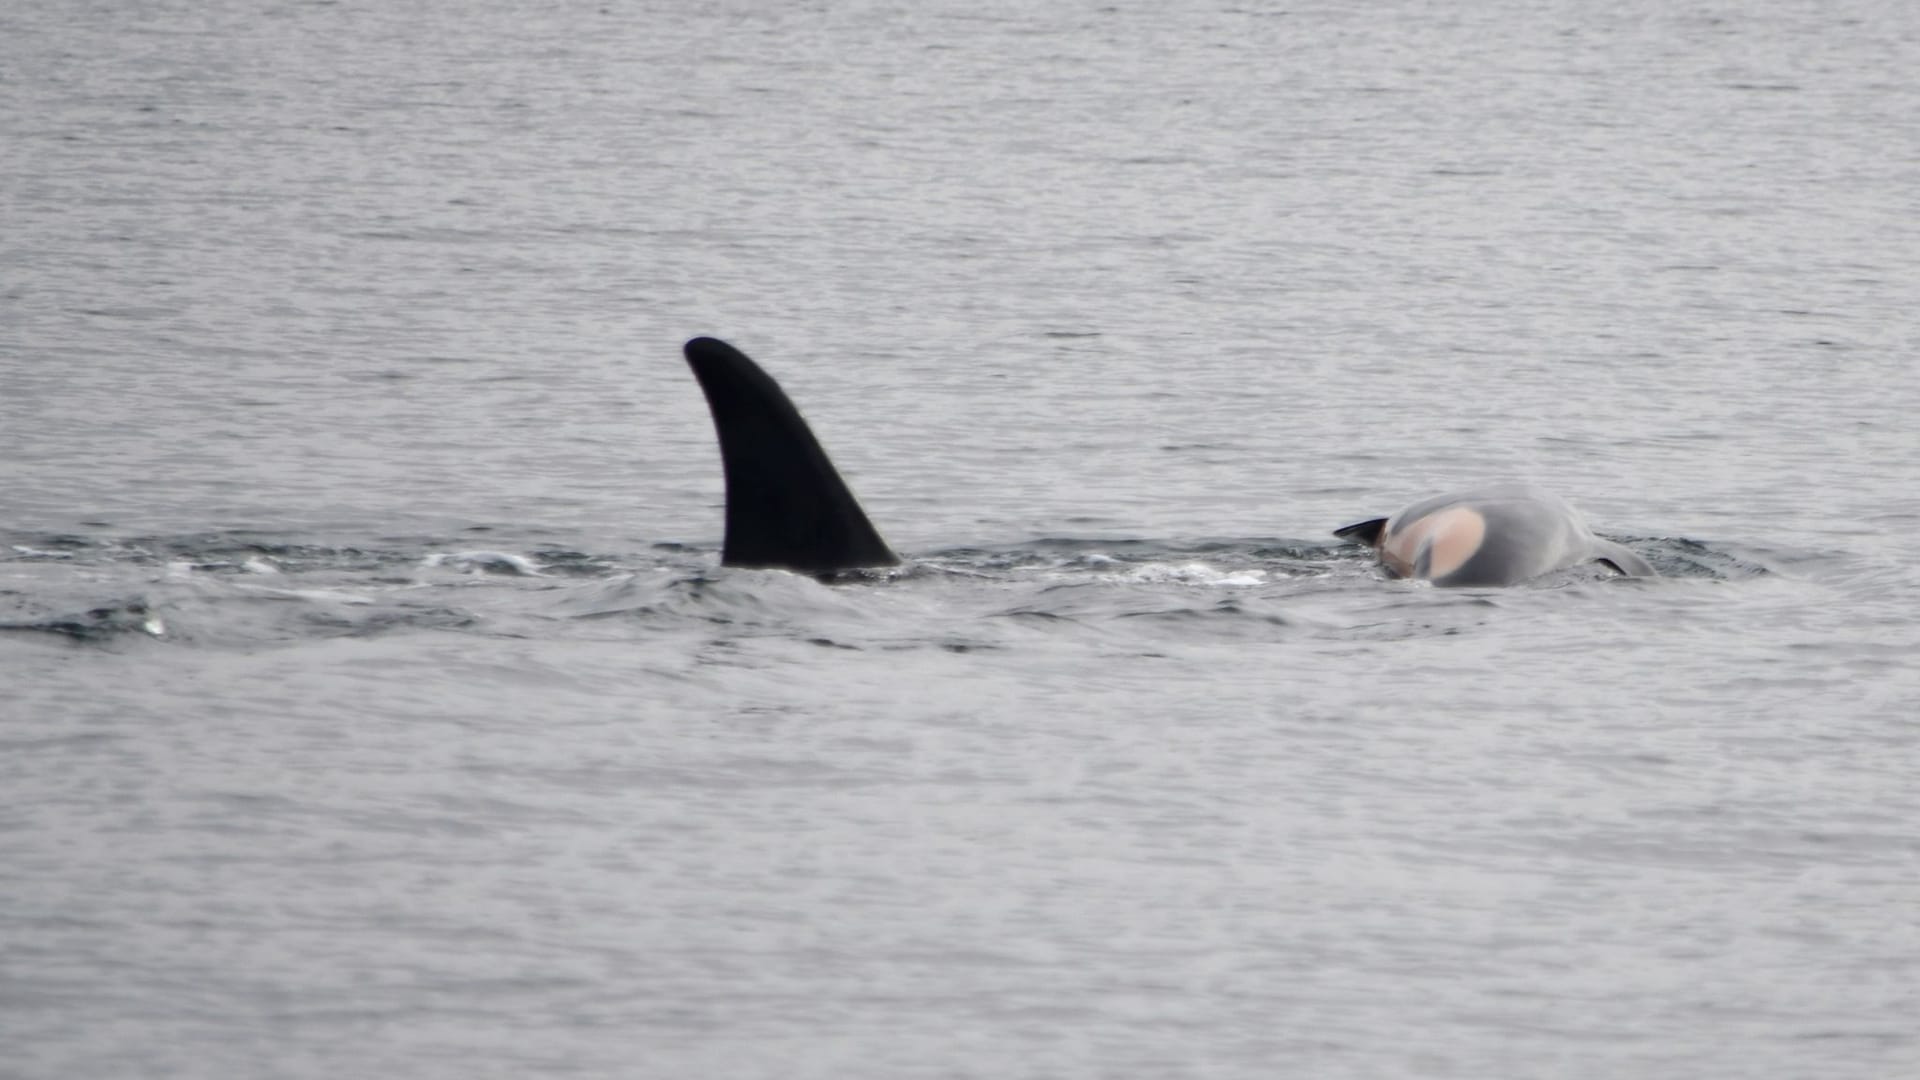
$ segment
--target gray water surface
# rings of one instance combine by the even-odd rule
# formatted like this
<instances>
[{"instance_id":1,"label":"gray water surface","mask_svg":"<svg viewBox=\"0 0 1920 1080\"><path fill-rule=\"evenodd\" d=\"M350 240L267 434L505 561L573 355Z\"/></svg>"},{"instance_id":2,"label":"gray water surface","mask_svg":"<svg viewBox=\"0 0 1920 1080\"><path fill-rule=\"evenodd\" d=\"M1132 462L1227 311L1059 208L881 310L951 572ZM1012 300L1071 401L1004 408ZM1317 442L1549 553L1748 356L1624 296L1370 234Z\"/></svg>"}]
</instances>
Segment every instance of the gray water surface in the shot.
<instances>
[{"instance_id":1,"label":"gray water surface","mask_svg":"<svg viewBox=\"0 0 1920 1080\"><path fill-rule=\"evenodd\" d=\"M1920 621L1917 321L1920 261L1920 9L1897 3L1326 5L283 4L15 4L0 23L0 1076L1307 1077L1890 1077L1920 1074ZM710 420L677 348L695 333L733 340L786 384L906 567L840 584L718 566L723 491ZM1557 490L1663 571L1656 582L1579 569L1512 590L1449 591L1385 579L1330 530L1440 491L1511 479Z\"/></svg>"}]
</instances>

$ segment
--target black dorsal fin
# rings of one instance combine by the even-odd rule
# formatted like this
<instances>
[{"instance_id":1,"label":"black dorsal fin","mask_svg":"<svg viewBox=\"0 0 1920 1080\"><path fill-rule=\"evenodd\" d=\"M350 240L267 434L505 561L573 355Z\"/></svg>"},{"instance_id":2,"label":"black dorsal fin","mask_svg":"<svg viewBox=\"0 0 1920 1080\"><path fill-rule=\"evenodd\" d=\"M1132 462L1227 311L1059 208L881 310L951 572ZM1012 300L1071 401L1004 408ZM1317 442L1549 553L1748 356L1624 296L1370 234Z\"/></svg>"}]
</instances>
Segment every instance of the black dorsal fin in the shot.
<instances>
[{"instance_id":1,"label":"black dorsal fin","mask_svg":"<svg viewBox=\"0 0 1920 1080\"><path fill-rule=\"evenodd\" d=\"M1364 545L1377 547L1383 530L1389 519L1384 516L1359 522L1336 529L1333 535L1339 538L1353 540Z\"/></svg>"},{"instance_id":2,"label":"black dorsal fin","mask_svg":"<svg viewBox=\"0 0 1920 1080\"><path fill-rule=\"evenodd\" d=\"M742 352L717 339L701 337L686 342L684 353L706 397L720 444L726 487L726 524L722 565L753 568L777 568L812 573L898 565L899 559L877 533L802 417L775 381Z\"/></svg>"}]
</instances>

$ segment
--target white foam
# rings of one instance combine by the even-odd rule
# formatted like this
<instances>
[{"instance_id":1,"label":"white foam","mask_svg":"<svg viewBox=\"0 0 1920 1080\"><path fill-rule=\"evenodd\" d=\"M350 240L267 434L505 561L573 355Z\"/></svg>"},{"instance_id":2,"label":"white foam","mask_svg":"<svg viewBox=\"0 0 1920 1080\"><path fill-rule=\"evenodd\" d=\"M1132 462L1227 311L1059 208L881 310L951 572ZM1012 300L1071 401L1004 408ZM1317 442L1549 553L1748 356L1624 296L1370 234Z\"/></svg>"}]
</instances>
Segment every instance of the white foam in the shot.
<instances>
[{"instance_id":1,"label":"white foam","mask_svg":"<svg viewBox=\"0 0 1920 1080\"><path fill-rule=\"evenodd\" d=\"M1130 583L1164 583L1218 586L1253 586L1265 583L1267 571L1257 569L1224 571L1199 562L1181 563L1151 563L1138 566L1125 573L1110 575L1109 580Z\"/></svg>"},{"instance_id":2,"label":"white foam","mask_svg":"<svg viewBox=\"0 0 1920 1080\"><path fill-rule=\"evenodd\" d=\"M477 550L457 553L436 553L427 556L423 565L429 568L447 566L473 573L501 572L524 576L543 576L539 564L523 556L508 552Z\"/></svg>"}]
</instances>

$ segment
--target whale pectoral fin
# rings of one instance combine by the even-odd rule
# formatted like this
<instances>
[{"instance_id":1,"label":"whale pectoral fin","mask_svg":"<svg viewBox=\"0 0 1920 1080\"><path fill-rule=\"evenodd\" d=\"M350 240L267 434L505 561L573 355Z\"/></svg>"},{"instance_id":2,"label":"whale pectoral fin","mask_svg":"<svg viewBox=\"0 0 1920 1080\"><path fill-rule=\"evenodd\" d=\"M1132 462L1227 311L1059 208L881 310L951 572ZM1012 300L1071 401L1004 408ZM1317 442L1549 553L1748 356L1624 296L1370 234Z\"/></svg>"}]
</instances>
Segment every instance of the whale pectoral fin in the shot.
<instances>
[{"instance_id":1,"label":"whale pectoral fin","mask_svg":"<svg viewBox=\"0 0 1920 1080\"><path fill-rule=\"evenodd\" d=\"M1372 547L1377 547L1385 527L1389 519L1384 516L1359 522L1334 530L1333 535L1342 539L1348 539Z\"/></svg>"},{"instance_id":2,"label":"whale pectoral fin","mask_svg":"<svg viewBox=\"0 0 1920 1080\"><path fill-rule=\"evenodd\" d=\"M726 485L726 518L723 566L773 568L812 573L898 565L899 559L880 537L799 413L777 383L743 353L722 341L701 337L686 342L684 354L706 397L719 440Z\"/></svg>"},{"instance_id":3,"label":"whale pectoral fin","mask_svg":"<svg viewBox=\"0 0 1920 1080\"><path fill-rule=\"evenodd\" d=\"M1596 543L1598 553L1593 561L1609 567L1622 576L1635 577L1658 577L1658 573L1648 561L1634 551L1616 542L1601 540Z\"/></svg>"}]
</instances>

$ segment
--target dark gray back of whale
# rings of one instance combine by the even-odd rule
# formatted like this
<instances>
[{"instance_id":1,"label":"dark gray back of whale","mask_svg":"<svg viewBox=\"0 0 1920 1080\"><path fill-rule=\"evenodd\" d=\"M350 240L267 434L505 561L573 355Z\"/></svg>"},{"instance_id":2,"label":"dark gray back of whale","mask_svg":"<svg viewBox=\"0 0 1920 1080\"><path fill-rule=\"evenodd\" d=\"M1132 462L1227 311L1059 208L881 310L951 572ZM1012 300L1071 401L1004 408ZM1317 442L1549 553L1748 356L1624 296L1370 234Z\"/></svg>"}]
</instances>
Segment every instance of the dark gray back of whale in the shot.
<instances>
[{"instance_id":1,"label":"dark gray back of whale","mask_svg":"<svg viewBox=\"0 0 1920 1080\"><path fill-rule=\"evenodd\" d=\"M686 342L684 354L705 395L720 444L726 486L726 520L722 565L751 568L776 568L811 573L898 565L899 559L878 534L800 414L775 381L741 351L717 339L701 337Z\"/></svg>"}]
</instances>

